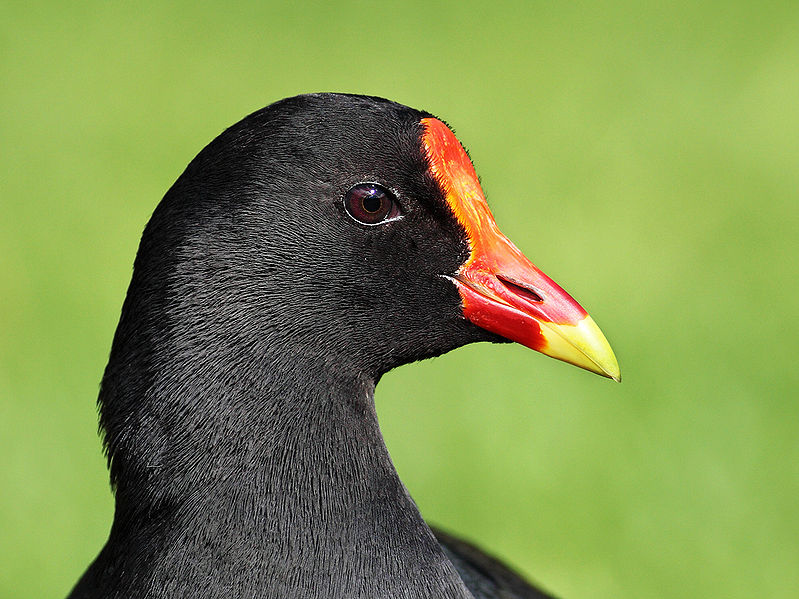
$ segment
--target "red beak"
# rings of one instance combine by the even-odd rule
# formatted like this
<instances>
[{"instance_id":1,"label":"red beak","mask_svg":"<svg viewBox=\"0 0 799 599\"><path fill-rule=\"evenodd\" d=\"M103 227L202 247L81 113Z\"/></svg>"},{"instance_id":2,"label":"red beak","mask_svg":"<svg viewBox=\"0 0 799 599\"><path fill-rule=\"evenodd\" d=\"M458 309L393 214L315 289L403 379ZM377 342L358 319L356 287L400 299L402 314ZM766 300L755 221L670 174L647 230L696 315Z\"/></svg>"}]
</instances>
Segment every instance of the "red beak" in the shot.
<instances>
[{"instance_id":1,"label":"red beak","mask_svg":"<svg viewBox=\"0 0 799 599\"><path fill-rule=\"evenodd\" d=\"M464 317L478 326L543 353L618 381L621 375L616 359L603 334L588 314L572 297L527 259L521 251L499 230L489 209L471 161L456 137L444 123L434 118L425 118L423 141L432 172L445 193L449 207L466 231L471 249L471 255L458 271L450 277L458 287L462 299Z\"/></svg>"}]
</instances>

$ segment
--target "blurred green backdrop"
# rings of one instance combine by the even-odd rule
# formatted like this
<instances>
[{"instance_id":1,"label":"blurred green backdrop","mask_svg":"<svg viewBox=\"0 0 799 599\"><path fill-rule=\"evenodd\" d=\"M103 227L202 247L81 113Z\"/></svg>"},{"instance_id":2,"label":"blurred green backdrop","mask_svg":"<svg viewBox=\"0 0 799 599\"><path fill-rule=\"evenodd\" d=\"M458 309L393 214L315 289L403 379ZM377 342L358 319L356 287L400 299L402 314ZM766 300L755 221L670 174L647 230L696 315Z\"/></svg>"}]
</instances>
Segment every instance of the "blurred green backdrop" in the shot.
<instances>
[{"instance_id":1,"label":"blurred green backdrop","mask_svg":"<svg viewBox=\"0 0 799 599\"><path fill-rule=\"evenodd\" d=\"M454 125L473 156L500 225L535 262L574 294L599 322L617 352L625 378L620 386L517 346L475 346L389 374L377 390L384 433L399 471L427 518L474 539L565 598L799 597L799 320L796 315L799 224L799 3L709 2L643 7L640 3L422 2L389 5L364 3L271 4L125 3L6 3L0 23L0 197L0 597L63 597L102 545L109 529L112 503L98 437L94 402L141 231L155 204L193 156L223 128L267 103L295 93L330 90L376 94L437 113Z\"/></svg>"}]
</instances>

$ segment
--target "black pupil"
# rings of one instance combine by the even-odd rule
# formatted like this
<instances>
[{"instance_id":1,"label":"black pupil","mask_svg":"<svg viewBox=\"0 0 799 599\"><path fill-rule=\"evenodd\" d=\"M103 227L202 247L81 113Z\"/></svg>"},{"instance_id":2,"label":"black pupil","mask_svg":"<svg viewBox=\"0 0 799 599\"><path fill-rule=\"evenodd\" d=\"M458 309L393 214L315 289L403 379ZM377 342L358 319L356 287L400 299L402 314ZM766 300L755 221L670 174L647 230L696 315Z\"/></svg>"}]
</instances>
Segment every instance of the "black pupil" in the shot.
<instances>
[{"instance_id":1,"label":"black pupil","mask_svg":"<svg viewBox=\"0 0 799 599\"><path fill-rule=\"evenodd\" d=\"M378 212L381 208L383 203L380 195L374 194L376 195L368 195L365 197L363 199L362 205L365 211L369 213L374 213Z\"/></svg>"}]
</instances>

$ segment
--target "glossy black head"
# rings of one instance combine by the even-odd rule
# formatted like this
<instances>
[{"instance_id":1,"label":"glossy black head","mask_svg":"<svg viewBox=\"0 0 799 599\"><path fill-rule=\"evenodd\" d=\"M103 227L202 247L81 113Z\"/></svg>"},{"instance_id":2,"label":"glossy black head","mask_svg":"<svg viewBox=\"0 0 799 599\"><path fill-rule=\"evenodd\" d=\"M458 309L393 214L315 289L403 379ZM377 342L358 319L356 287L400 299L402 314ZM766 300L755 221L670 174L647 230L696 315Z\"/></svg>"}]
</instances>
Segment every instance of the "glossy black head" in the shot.
<instances>
[{"instance_id":1,"label":"glossy black head","mask_svg":"<svg viewBox=\"0 0 799 599\"><path fill-rule=\"evenodd\" d=\"M495 337L463 319L460 297L453 283L440 275L453 275L469 256L465 232L448 208L442 190L431 173L421 142L424 113L379 98L334 94L316 94L285 99L247 117L214 139L192 162L160 203L145 231L113 351L149 351L190 358L197 369L205 362L280 360L305 364L328 364L375 379L396 365L446 352L467 342Z\"/></svg>"},{"instance_id":2,"label":"glossy black head","mask_svg":"<svg viewBox=\"0 0 799 599\"><path fill-rule=\"evenodd\" d=\"M314 94L285 99L250 115L221 134L198 154L161 201L144 232L100 394L101 417L114 478L122 460L132 456L145 477L154 471L149 465L179 456L188 461L206 440L224 437L247 441L234 431L248 418L272 418L260 428L270 430L299 406L324 405L323 390L351 388L364 397L384 372L403 363L438 355L473 341L509 339L615 379L619 369L605 338L584 310L564 291L541 272L496 228L468 155L446 125L425 113L379 98L338 94Z\"/></svg>"}]
</instances>

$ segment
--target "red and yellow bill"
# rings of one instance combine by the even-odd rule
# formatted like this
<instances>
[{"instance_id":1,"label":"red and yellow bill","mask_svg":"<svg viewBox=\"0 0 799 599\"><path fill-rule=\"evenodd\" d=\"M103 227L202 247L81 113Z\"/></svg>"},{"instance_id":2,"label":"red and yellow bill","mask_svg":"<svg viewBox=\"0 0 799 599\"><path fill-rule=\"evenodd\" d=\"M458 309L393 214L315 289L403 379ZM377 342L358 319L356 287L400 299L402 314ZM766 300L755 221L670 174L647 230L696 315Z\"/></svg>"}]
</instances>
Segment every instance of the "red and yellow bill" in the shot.
<instances>
[{"instance_id":1,"label":"red and yellow bill","mask_svg":"<svg viewBox=\"0 0 799 599\"><path fill-rule=\"evenodd\" d=\"M452 278L462 298L464 317L476 325L545 354L618 381L621 374L616 358L605 337L589 315L572 297L540 270L499 230L487 204L472 163L459 141L444 123L434 118L426 118L421 121L424 127L423 142L433 174L444 191L450 208L467 233L471 250L471 255Z\"/></svg>"}]
</instances>

